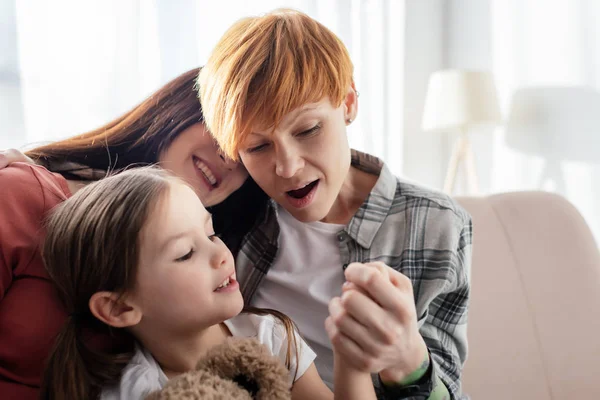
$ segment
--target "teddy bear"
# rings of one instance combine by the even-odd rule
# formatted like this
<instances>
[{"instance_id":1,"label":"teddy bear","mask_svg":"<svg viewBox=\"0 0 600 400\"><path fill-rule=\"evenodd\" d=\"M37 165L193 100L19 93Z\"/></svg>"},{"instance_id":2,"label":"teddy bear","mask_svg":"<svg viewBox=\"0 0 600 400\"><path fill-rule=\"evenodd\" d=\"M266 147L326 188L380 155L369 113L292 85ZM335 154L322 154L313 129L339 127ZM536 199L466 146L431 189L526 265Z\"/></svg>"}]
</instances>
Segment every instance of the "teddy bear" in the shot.
<instances>
[{"instance_id":1,"label":"teddy bear","mask_svg":"<svg viewBox=\"0 0 600 400\"><path fill-rule=\"evenodd\" d=\"M211 349L198 364L196 369L171 380L160 390L148 395L145 400L291 400L291 394L289 379L289 372L279 359L273 356L266 347L255 339L249 338L228 338L226 342Z\"/></svg>"}]
</instances>

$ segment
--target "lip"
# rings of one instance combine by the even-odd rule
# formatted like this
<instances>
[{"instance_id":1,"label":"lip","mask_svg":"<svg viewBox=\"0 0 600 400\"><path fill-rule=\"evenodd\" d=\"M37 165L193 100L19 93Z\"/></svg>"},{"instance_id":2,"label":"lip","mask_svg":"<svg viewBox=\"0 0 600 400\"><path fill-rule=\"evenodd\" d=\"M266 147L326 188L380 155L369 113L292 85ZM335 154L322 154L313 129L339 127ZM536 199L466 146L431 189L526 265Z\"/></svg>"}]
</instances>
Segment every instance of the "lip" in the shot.
<instances>
[{"instance_id":1,"label":"lip","mask_svg":"<svg viewBox=\"0 0 600 400\"><path fill-rule=\"evenodd\" d=\"M203 159L198 156L192 155L193 166L195 170L197 175L201 178L201 181L205 183L205 185L209 191L211 191L218 188L222 182L221 177L215 170L210 163ZM213 186L204 174L196 165L197 160L205 164L214 176L216 180L216 184Z\"/></svg>"},{"instance_id":2,"label":"lip","mask_svg":"<svg viewBox=\"0 0 600 400\"><path fill-rule=\"evenodd\" d=\"M313 179L304 181L304 183L293 185L295 186L291 186L286 189L284 189L285 194L286 193L293 190L297 190L302 188L312 183L317 180L319 179L317 178Z\"/></svg>"},{"instance_id":3,"label":"lip","mask_svg":"<svg viewBox=\"0 0 600 400\"><path fill-rule=\"evenodd\" d=\"M218 284L213 291L217 291L218 288L225 279L229 278L231 282L230 281L230 285L227 288L230 286L232 286L232 284L237 283L236 278L236 274L234 269L233 271L222 277L218 282ZM219 290L222 291L223 291L223 289Z\"/></svg>"},{"instance_id":4,"label":"lip","mask_svg":"<svg viewBox=\"0 0 600 400\"><path fill-rule=\"evenodd\" d=\"M318 189L320 184L320 179L306 196L300 199L295 198L291 196L286 192L285 194L285 198L290 205L295 208L300 209L307 207L314 201ZM305 185L299 187L301 188L307 185Z\"/></svg>"},{"instance_id":5,"label":"lip","mask_svg":"<svg viewBox=\"0 0 600 400\"><path fill-rule=\"evenodd\" d=\"M215 290L214 293L228 293L235 292L239 291L239 283L234 279L232 279L227 287L225 287L219 290Z\"/></svg>"}]
</instances>

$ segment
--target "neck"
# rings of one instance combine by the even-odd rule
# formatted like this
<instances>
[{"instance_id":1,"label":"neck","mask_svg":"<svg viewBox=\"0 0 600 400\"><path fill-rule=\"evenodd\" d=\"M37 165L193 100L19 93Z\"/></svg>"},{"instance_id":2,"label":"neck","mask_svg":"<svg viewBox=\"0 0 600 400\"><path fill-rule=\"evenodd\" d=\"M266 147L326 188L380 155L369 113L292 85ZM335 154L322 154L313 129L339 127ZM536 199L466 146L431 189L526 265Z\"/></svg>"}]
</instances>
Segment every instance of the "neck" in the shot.
<instances>
[{"instance_id":1,"label":"neck","mask_svg":"<svg viewBox=\"0 0 600 400\"><path fill-rule=\"evenodd\" d=\"M349 169L347 176L333 205L328 214L321 222L347 225L352 218L367 198L370 193L377 182L378 176L368 173L351 166Z\"/></svg>"},{"instance_id":2,"label":"neck","mask_svg":"<svg viewBox=\"0 0 600 400\"><path fill-rule=\"evenodd\" d=\"M168 332L156 330L152 330L152 337L136 332L136 336L141 343L152 355L161 367L166 376L170 379L188 371L194 370L198 362L205 354L209 350L213 347L223 343L231 334L226 326L222 323L208 327L200 332L190 335L185 335L175 334L171 331Z\"/></svg>"}]
</instances>

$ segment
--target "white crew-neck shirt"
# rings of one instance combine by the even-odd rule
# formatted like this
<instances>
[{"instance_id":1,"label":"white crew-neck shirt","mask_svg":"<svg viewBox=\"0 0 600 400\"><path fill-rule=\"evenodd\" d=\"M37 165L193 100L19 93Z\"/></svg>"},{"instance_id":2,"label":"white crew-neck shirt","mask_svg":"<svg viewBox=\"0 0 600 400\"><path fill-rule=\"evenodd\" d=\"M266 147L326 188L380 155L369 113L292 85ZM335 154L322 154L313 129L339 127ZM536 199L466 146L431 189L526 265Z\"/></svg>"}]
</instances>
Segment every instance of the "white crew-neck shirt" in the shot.
<instances>
[{"instance_id":1,"label":"white crew-neck shirt","mask_svg":"<svg viewBox=\"0 0 600 400\"><path fill-rule=\"evenodd\" d=\"M323 381L333 390L333 356L332 347L323 323L328 316L328 303L333 297L342 295L342 285L345 281L338 242L338 234L345 229L344 225L319 222L305 223L298 221L282 207L278 206L280 230L279 241L279 251L273 264L259 286L252 303L256 307L275 309L284 313L296 322L301 334L308 344L317 354L315 364Z\"/></svg>"}]
</instances>

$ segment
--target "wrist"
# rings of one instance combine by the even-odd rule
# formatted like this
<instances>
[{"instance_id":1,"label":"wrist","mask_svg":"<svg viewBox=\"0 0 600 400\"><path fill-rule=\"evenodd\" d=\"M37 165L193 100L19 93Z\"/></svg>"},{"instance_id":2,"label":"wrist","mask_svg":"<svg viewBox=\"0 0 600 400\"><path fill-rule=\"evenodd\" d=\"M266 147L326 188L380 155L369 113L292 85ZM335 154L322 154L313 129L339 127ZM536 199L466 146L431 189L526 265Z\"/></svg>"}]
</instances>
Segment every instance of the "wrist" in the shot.
<instances>
[{"instance_id":1,"label":"wrist","mask_svg":"<svg viewBox=\"0 0 600 400\"><path fill-rule=\"evenodd\" d=\"M352 374L358 374L365 373L369 376L371 374L367 371L365 371L358 368L345 357L339 353L334 350L334 369L336 372L340 372L345 375Z\"/></svg>"},{"instance_id":2,"label":"wrist","mask_svg":"<svg viewBox=\"0 0 600 400\"><path fill-rule=\"evenodd\" d=\"M450 398L450 395L446 387L437 375L435 368L434 363L430 362L427 373L419 380L412 384L402 386L395 384L397 385L388 386L381 381L379 377L379 384L386 399L408 399L408 398L416 400L440 400Z\"/></svg>"},{"instance_id":3,"label":"wrist","mask_svg":"<svg viewBox=\"0 0 600 400\"><path fill-rule=\"evenodd\" d=\"M427 347L423 341L416 358L408 367L400 368L390 368L382 370L379 374L380 380L387 386L391 385L396 386L402 386L409 385L421 379L428 371L431 361Z\"/></svg>"}]
</instances>

